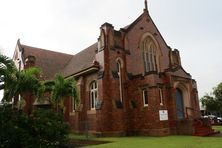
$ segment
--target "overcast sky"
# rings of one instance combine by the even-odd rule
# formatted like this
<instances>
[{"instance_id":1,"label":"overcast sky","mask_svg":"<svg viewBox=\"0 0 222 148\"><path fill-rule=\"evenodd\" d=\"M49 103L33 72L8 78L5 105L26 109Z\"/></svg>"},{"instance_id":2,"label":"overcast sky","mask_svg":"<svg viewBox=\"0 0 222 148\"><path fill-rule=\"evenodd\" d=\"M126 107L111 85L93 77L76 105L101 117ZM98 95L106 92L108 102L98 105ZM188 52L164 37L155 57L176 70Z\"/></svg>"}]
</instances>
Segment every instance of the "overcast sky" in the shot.
<instances>
[{"instance_id":1,"label":"overcast sky","mask_svg":"<svg viewBox=\"0 0 222 148\"><path fill-rule=\"evenodd\" d=\"M58 51L67 53L74 54L96 42L99 35L99 27L105 22L109 22L117 29L121 28L131 23L143 12L144 4L144 0L0 0L0 50L5 54L12 58L17 39L20 38L22 44ZM212 88L222 81L222 4L222 0L148 0L150 14L162 35L170 47L180 49L181 58L183 66L186 71L192 74L193 78L197 80L199 92L199 97L203 96L205 92L209 92Z\"/></svg>"}]
</instances>

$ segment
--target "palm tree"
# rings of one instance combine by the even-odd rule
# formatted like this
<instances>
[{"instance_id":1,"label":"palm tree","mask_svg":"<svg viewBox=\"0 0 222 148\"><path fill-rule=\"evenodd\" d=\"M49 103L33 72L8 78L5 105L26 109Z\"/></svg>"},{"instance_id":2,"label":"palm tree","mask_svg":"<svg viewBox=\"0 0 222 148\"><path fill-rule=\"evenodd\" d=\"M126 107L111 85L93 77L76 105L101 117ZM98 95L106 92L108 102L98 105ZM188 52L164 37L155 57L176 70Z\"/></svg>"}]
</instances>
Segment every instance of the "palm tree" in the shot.
<instances>
[{"instance_id":1,"label":"palm tree","mask_svg":"<svg viewBox=\"0 0 222 148\"><path fill-rule=\"evenodd\" d=\"M55 82L53 80L49 80L47 81L41 81L40 85L41 85L38 90L37 94L36 98L37 97L34 104L35 106L44 107L42 106L46 107L48 107L46 106L50 107L52 103L51 101L52 99L51 100L52 96L52 92L54 88Z\"/></svg>"},{"instance_id":2,"label":"palm tree","mask_svg":"<svg viewBox=\"0 0 222 148\"><path fill-rule=\"evenodd\" d=\"M22 71L18 74L17 83L18 88L17 89L17 93L22 94L22 93L31 92L35 94L36 95L40 86L40 82L38 78L41 72L42 71L38 68L36 68L32 67L34 68L29 68Z\"/></svg>"},{"instance_id":3,"label":"palm tree","mask_svg":"<svg viewBox=\"0 0 222 148\"><path fill-rule=\"evenodd\" d=\"M16 69L14 63L11 59L6 56L5 56L0 53L0 72L1 76L6 74L8 70L8 72L10 72L14 71Z\"/></svg>"},{"instance_id":4,"label":"palm tree","mask_svg":"<svg viewBox=\"0 0 222 148\"><path fill-rule=\"evenodd\" d=\"M75 102L75 104L79 104L79 99L77 90L76 81L75 82L74 78L65 79L62 75L56 75L54 82L55 84L54 83L53 94L53 101L56 107L57 112L58 112L59 106L59 104L61 108L61 103L63 103L66 97L73 97Z\"/></svg>"},{"instance_id":5,"label":"palm tree","mask_svg":"<svg viewBox=\"0 0 222 148\"><path fill-rule=\"evenodd\" d=\"M2 55L0 55L0 90L4 89L4 94L3 99L7 101L11 101L13 97L15 97L19 95L26 101L26 112L31 113L32 107L33 102L35 97L41 99L44 93L49 92L52 94L52 102L55 104L57 112L59 110L59 104L61 109L61 105L67 97L73 97L75 102L75 104L79 105L79 100L77 91L76 82L73 78L66 79L62 76L61 75L57 75L54 81L44 81L40 82L38 78L41 72L41 70L37 68L32 68L26 69L22 71L18 71L15 66L13 61L7 57Z\"/></svg>"},{"instance_id":6,"label":"palm tree","mask_svg":"<svg viewBox=\"0 0 222 148\"><path fill-rule=\"evenodd\" d=\"M32 110L32 106L34 102L35 98L37 95L38 91L41 87L41 84L38 78L39 78L41 71L39 68L36 68L32 67L34 68L29 68L22 71L17 74L17 79L15 91L15 95L21 95L21 97L25 100L26 106L25 104L24 111L29 114L30 114Z\"/></svg>"},{"instance_id":7,"label":"palm tree","mask_svg":"<svg viewBox=\"0 0 222 148\"><path fill-rule=\"evenodd\" d=\"M1 54L0 55L0 90L4 90L3 102L4 101L8 101L6 102L12 101L12 99L15 93L15 84L17 77L18 71L15 66L13 61L9 58L8 57Z\"/></svg>"},{"instance_id":8,"label":"palm tree","mask_svg":"<svg viewBox=\"0 0 222 148\"><path fill-rule=\"evenodd\" d=\"M9 58L5 56L0 54L0 90L4 90L3 99L4 102L12 102L14 97L14 104L17 105L17 99L19 95L25 100L26 104L25 110L27 113L31 113L32 105L34 96L36 95L39 88L41 86L39 82L38 77L40 73L40 69L36 68L32 68L26 69L22 71L18 71L13 61Z\"/></svg>"}]
</instances>

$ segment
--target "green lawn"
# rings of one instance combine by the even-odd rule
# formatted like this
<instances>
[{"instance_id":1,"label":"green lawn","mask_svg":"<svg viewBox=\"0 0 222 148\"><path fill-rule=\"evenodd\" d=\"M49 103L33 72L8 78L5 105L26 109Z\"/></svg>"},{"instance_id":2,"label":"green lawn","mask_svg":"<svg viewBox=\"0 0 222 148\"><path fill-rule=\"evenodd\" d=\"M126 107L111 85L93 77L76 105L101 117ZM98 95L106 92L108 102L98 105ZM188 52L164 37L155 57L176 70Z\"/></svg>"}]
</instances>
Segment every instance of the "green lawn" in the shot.
<instances>
[{"instance_id":1,"label":"green lawn","mask_svg":"<svg viewBox=\"0 0 222 148\"><path fill-rule=\"evenodd\" d=\"M222 126L214 126L212 127L216 130L219 130L222 134Z\"/></svg>"},{"instance_id":2,"label":"green lawn","mask_svg":"<svg viewBox=\"0 0 222 148\"><path fill-rule=\"evenodd\" d=\"M222 141L221 137L203 137L183 136L169 136L167 137L134 137L114 138L99 138L102 140L108 141L112 141L112 143L102 144L100 145L90 146L90 148L144 148L148 147L151 148L221 148L222 146Z\"/></svg>"},{"instance_id":3,"label":"green lawn","mask_svg":"<svg viewBox=\"0 0 222 148\"><path fill-rule=\"evenodd\" d=\"M186 136L169 136L165 137L120 137L100 138L90 138L94 140L104 141L108 141L111 143L97 145L91 146L87 146L85 147L94 148L222 148L222 137L204 137ZM222 133L222 126L215 126L214 129L220 130ZM81 135L79 138L82 139Z\"/></svg>"}]
</instances>

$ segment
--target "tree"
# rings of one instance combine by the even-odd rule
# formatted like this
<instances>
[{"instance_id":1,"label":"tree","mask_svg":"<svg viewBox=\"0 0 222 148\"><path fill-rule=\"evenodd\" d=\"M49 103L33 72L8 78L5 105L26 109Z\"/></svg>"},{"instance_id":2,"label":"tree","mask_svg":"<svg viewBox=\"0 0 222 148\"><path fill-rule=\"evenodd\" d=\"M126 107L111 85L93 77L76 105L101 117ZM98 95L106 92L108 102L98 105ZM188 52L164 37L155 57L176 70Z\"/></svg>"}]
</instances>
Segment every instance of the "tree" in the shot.
<instances>
[{"instance_id":1,"label":"tree","mask_svg":"<svg viewBox=\"0 0 222 148\"><path fill-rule=\"evenodd\" d=\"M26 69L22 71L18 74L17 81L17 87L16 89L18 94L20 94L28 92L34 93L36 95L38 91L39 87L41 87L41 86L40 82L38 78L41 72L42 71L38 68L29 68L27 69Z\"/></svg>"},{"instance_id":2,"label":"tree","mask_svg":"<svg viewBox=\"0 0 222 148\"><path fill-rule=\"evenodd\" d=\"M0 55L0 90L4 90L4 98L3 106L0 106L0 120L1 124L0 129L0 147L39 147L43 146L50 147L63 147L67 142L67 138L69 130L68 124L64 122L62 114L57 113L53 110L45 109L41 109L35 110L31 113L32 103L32 99L34 100L36 96L40 96L39 97L47 91L51 91L55 94L56 102L60 102L64 96L73 96L77 99L77 91L74 79L65 79L61 76L57 76L57 80L56 78L55 81L44 81L40 82L38 78L39 78L41 71L37 68L32 68L26 69L22 71L18 71L15 66L13 61L6 56ZM8 105L8 102L12 101L13 97L19 96L17 95L21 95L25 100L27 104L28 110L28 115L20 111L12 109L11 105ZM33 113L30 117L29 115L29 114Z\"/></svg>"},{"instance_id":3,"label":"tree","mask_svg":"<svg viewBox=\"0 0 222 148\"><path fill-rule=\"evenodd\" d=\"M0 53L0 68L1 80L4 80L4 76L8 76L6 75L10 72L12 72L16 70L14 63L11 59L6 56L5 56Z\"/></svg>"},{"instance_id":4,"label":"tree","mask_svg":"<svg viewBox=\"0 0 222 148\"><path fill-rule=\"evenodd\" d=\"M32 129L30 128L33 128L32 124L30 124L30 120L28 116L22 112L12 109L12 107L11 106L7 104L2 104L4 105L0 107L0 120L1 124L0 129L0 146L1 148L6 147L4 148L15 147L33 147L36 140L36 139L33 138Z\"/></svg>"},{"instance_id":5,"label":"tree","mask_svg":"<svg viewBox=\"0 0 222 148\"><path fill-rule=\"evenodd\" d=\"M40 82L38 79L38 75L40 74L40 69L36 68L28 68L30 69L26 69L20 72L20 71L9 72L9 76L4 80L5 87L4 88L4 93L3 100L8 100L6 101L12 100L12 98L17 96L19 95L27 101L25 97L26 94L34 95L34 97L37 93L39 88L41 87Z\"/></svg>"},{"instance_id":6,"label":"tree","mask_svg":"<svg viewBox=\"0 0 222 148\"><path fill-rule=\"evenodd\" d=\"M15 92L15 84L14 86L16 79L17 81L17 76L18 72L15 66L13 61L9 58L1 54L0 55L0 90L4 90L4 95L3 100L10 101L11 101L12 98Z\"/></svg>"},{"instance_id":7,"label":"tree","mask_svg":"<svg viewBox=\"0 0 222 148\"><path fill-rule=\"evenodd\" d=\"M13 61L9 58L5 56L0 54L0 90L4 90L4 95L3 100L7 100L8 101L12 99L15 96L19 94L21 94L25 92L33 92L36 94L38 89L40 85L38 78L39 74L40 74L41 70L37 68L32 68L26 69L20 72L16 68Z\"/></svg>"},{"instance_id":8,"label":"tree","mask_svg":"<svg viewBox=\"0 0 222 148\"><path fill-rule=\"evenodd\" d=\"M214 112L222 112L222 83L221 83L216 86L218 87L213 88L213 92L209 95L210 94L207 94L203 97L201 99L201 103L202 103L205 108L206 106L206 110Z\"/></svg>"},{"instance_id":9,"label":"tree","mask_svg":"<svg viewBox=\"0 0 222 148\"><path fill-rule=\"evenodd\" d=\"M36 101L41 104L42 103L46 102L44 101L49 101L49 103L51 103L52 93L52 92L54 88L55 82L53 80L50 80L46 81L41 81L40 85L41 85L38 90L36 98L37 99ZM49 100L46 100L47 99Z\"/></svg>"},{"instance_id":10,"label":"tree","mask_svg":"<svg viewBox=\"0 0 222 148\"><path fill-rule=\"evenodd\" d=\"M36 97L39 89L41 88L41 84L38 78L41 72L40 69L36 68L28 68L18 73L17 82L16 80L15 89L15 96L20 95L21 95L22 99L24 99L26 104L23 109L26 113L31 114L32 110L33 107L32 107Z\"/></svg>"},{"instance_id":11,"label":"tree","mask_svg":"<svg viewBox=\"0 0 222 148\"><path fill-rule=\"evenodd\" d=\"M13 110L10 105L5 104L0 107L0 144L0 148L9 148L13 147L20 148L26 148L30 147L34 148L45 147L50 148L61 147L65 147L68 141L69 126L64 120L63 115L58 113L53 110L49 109L37 109L33 111L32 116L29 116L21 111Z\"/></svg>"},{"instance_id":12,"label":"tree","mask_svg":"<svg viewBox=\"0 0 222 148\"><path fill-rule=\"evenodd\" d=\"M25 69L22 71L18 71L15 66L13 61L7 57L3 55L0 55L0 83L0 90L4 90L3 101L8 102L12 101L14 97L14 99L20 95L25 101L26 102L26 106L25 111L29 114L30 114L32 109L32 105L34 98L37 94L38 90L41 87L40 82L38 78L41 72L41 70L37 68L31 68ZM15 101L14 103L17 101L13 100Z\"/></svg>"},{"instance_id":13,"label":"tree","mask_svg":"<svg viewBox=\"0 0 222 148\"><path fill-rule=\"evenodd\" d=\"M61 147L65 145L68 141L69 126L68 123L64 122L64 118L62 114L60 113L55 112L55 110L49 109L37 109L35 110L34 110L31 117L30 118L32 122L32 127L33 135L31 136L35 137L36 142L39 146L38 147L50 147L54 148L57 147Z\"/></svg>"},{"instance_id":14,"label":"tree","mask_svg":"<svg viewBox=\"0 0 222 148\"><path fill-rule=\"evenodd\" d=\"M75 82L74 78L65 79L64 77L60 75L56 75L54 82L53 95L53 102L54 102L56 106L56 109L58 112L59 106L62 102L63 103L65 97L73 97L75 101L76 105L77 104L79 103L78 92L77 94L76 80ZM61 106L60 107L61 109Z\"/></svg>"}]
</instances>

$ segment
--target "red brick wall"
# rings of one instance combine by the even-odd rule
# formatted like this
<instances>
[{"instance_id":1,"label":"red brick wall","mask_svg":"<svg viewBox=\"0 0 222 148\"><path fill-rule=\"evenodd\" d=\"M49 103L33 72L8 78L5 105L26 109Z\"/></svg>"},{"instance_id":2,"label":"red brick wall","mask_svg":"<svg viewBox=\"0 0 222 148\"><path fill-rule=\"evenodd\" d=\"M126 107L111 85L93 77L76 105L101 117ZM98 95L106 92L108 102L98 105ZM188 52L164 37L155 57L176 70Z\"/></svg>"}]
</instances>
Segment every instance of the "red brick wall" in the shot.
<instances>
[{"instance_id":1,"label":"red brick wall","mask_svg":"<svg viewBox=\"0 0 222 148\"><path fill-rule=\"evenodd\" d=\"M143 63L142 50L140 47L140 45L141 39L144 34L148 32L152 34L156 41L157 41L162 54L160 58L160 65L161 71L164 71L169 65L169 49L162 38L156 27L149 16L148 19L145 13L140 21L127 33L128 40L130 52L130 53L131 54L126 57L127 61L127 68L128 72L135 74L139 74L144 72L144 67Z\"/></svg>"},{"instance_id":2,"label":"red brick wall","mask_svg":"<svg viewBox=\"0 0 222 148\"><path fill-rule=\"evenodd\" d=\"M192 84L191 76L186 73L182 68L175 70L170 70L169 49L156 27L150 18L145 12L143 15L128 32L115 32L111 24L106 24L102 25L101 29L103 29L105 34L105 48L99 51L96 55L96 59L100 65L100 71L96 73L81 77L81 102L83 106L82 110L71 117L70 120L71 124L76 124L72 127L79 131L84 132L84 123L87 121L89 125L88 129L92 132L104 135L112 135L139 134L160 136L161 135L175 134L180 128L176 129L177 117L175 98L175 92L174 83L184 83L190 91L191 107L198 108L200 105L194 102L198 100L196 88ZM160 68L161 74L154 74L144 75L144 67L143 63L142 50L139 45L142 37L147 32L151 33L158 43L158 46L161 52L160 57ZM98 99L102 100L102 108L98 110L90 111L89 104L90 104L89 97L89 85L93 80L97 80L98 86ZM122 74L123 108L117 108L116 103L115 102L120 99L119 86L119 78L115 78L113 75L113 71L117 71L116 59L121 59L123 65ZM148 88L149 106L144 108L142 96L142 88ZM160 121L159 116L159 110L168 110L169 121ZM130 52L126 52L122 47L115 47L114 41L118 41L118 45L122 46L127 43L126 47L129 48ZM160 105L160 101L159 88L161 87L163 91L163 106ZM133 76L140 74L139 76L131 78L127 77L130 72ZM136 106L134 109L132 106L131 101L135 102ZM97 79L99 73L103 72L103 76ZM117 34L119 38L115 38ZM123 37L127 37L128 41Z\"/></svg>"}]
</instances>

